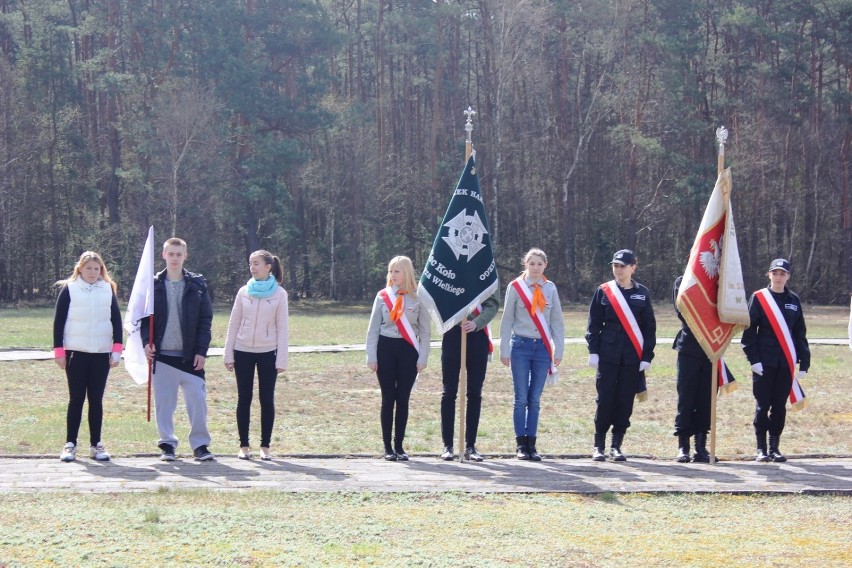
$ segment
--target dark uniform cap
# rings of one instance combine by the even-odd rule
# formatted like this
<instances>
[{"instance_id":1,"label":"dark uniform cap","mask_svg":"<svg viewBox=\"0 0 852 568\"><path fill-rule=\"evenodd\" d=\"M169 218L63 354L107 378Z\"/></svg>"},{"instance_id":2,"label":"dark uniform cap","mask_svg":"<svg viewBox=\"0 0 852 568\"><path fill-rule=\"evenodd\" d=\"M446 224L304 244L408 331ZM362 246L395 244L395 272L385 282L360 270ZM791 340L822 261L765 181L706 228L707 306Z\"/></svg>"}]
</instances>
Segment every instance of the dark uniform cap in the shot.
<instances>
[{"instance_id":1,"label":"dark uniform cap","mask_svg":"<svg viewBox=\"0 0 852 568\"><path fill-rule=\"evenodd\" d=\"M632 265L636 264L636 258L634 252L628 249L623 249L616 252L611 260L611 264Z\"/></svg>"},{"instance_id":2,"label":"dark uniform cap","mask_svg":"<svg viewBox=\"0 0 852 568\"><path fill-rule=\"evenodd\" d=\"M779 258L772 261L769 267L769 271L778 270L782 270L788 273L791 272L791 265L787 259Z\"/></svg>"}]
</instances>

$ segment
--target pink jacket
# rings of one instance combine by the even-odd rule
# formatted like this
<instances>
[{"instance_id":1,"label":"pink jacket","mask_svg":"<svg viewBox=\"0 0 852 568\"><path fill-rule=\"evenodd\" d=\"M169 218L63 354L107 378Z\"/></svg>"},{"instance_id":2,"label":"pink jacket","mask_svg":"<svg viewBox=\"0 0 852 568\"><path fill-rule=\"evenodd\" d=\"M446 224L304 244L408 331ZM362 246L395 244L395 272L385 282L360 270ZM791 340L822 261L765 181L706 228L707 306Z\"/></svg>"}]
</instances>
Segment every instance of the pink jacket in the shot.
<instances>
[{"instance_id":1,"label":"pink jacket","mask_svg":"<svg viewBox=\"0 0 852 568\"><path fill-rule=\"evenodd\" d=\"M288 360L288 297L286 292L280 285L271 296L266 298L260 298L249 296L245 285L237 293L230 317L225 344L224 363L234 363L234 350L255 353L262 353L277 350L276 369L286 369Z\"/></svg>"}]
</instances>

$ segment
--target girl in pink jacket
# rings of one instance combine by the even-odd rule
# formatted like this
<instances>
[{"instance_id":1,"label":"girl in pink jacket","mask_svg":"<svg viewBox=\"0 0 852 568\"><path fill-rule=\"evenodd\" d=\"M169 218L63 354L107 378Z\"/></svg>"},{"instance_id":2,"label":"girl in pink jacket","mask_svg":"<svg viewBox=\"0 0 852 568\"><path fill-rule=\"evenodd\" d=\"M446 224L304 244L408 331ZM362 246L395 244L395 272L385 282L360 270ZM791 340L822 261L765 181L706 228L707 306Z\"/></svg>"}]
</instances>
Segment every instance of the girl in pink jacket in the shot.
<instances>
[{"instance_id":1,"label":"girl in pink jacket","mask_svg":"<svg viewBox=\"0 0 852 568\"><path fill-rule=\"evenodd\" d=\"M237 293L230 317L225 346L224 363L227 370L235 372L238 396L236 412L240 448L238 454L239 459L250 459L249 428L255 369L257 369L259 395L261 410L261 429L260 456L262 460L271 460L270 445L275 416L274 395L277 374L286 370L288 357L288 295L280 285L283 278L283 270L279 258L264 250L257 250L249 256L249 267L252 277Z\"/></svg>"}]
</instances>

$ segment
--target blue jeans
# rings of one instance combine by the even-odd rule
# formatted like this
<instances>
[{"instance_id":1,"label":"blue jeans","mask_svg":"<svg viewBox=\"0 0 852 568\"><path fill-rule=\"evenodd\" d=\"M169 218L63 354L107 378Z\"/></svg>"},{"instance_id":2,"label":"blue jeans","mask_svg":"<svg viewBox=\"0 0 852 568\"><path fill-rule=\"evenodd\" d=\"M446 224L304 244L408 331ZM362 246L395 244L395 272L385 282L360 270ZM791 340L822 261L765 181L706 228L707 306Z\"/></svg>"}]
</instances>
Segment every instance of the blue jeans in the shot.
<instances>
[{"instance_id":1,"label":"blue jeans","mask_svg":"<svg viewBox=\"0 0 852 568\"><path fill-rule=\"evenodd\" d=\"M513 417L515 436L536 436L540 411L540 400L551 363L550 355L542 340L513 335L511 341L510 361L514 387L514 406Z\"/></svg>"}]
</instances>

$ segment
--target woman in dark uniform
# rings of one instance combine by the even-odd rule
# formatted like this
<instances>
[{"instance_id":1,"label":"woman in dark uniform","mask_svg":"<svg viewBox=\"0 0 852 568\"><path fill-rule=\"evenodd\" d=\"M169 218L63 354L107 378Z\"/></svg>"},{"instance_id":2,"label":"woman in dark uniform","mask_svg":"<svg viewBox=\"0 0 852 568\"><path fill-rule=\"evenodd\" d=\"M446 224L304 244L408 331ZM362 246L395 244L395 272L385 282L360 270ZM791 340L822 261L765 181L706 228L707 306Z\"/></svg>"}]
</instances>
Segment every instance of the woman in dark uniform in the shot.
<instances>
[{"instance_id":1,"label":"woman in dark uniform","mask_svg":"<svg viewBox=\"0 0 852 568\"><path fill-rule=\"evenodd\" d=\"M763 462L770 461L783 462L787 459L779 450L780 437L784 429L786 416L786 401L795 383L806 375L810 365L810 353L806 333L806 325L799 297L787 288L791 267L789 261L780 258L772 261L768 273L770 284L767 288L754 292L749 303L750 327L744 331L741 343L753 371L753 393L756 403L753 423L757 440L757 450L756 461ZM791 364L786 355L789 350L793 351ZM769 447L767 453L767 432L769 436ZM790 343L783 339L785 335L790 338ZM798 363L798 372L794 367Z\"/></svg>"},{"instance_id":2,"label":"woman in dark uniform","mask_svg":"<svg viewBox=\"0 0 852 568\"><path fill-rule=\"evenodd\" d=\"M610 456L613 461L626 461L620 447L629 424L635 396L644 390L644 375L650 368L654 354L656 323L648 288L631 279L638 265L634 251L624 249L616 252L611 262L614 280L600 285L594 294L590 306L586 337L589 351L589 366L596 369L597 408L596 412L593 460L604 461L605 437L612 426L612 438Z\"/></svg>"}]
</instances>

